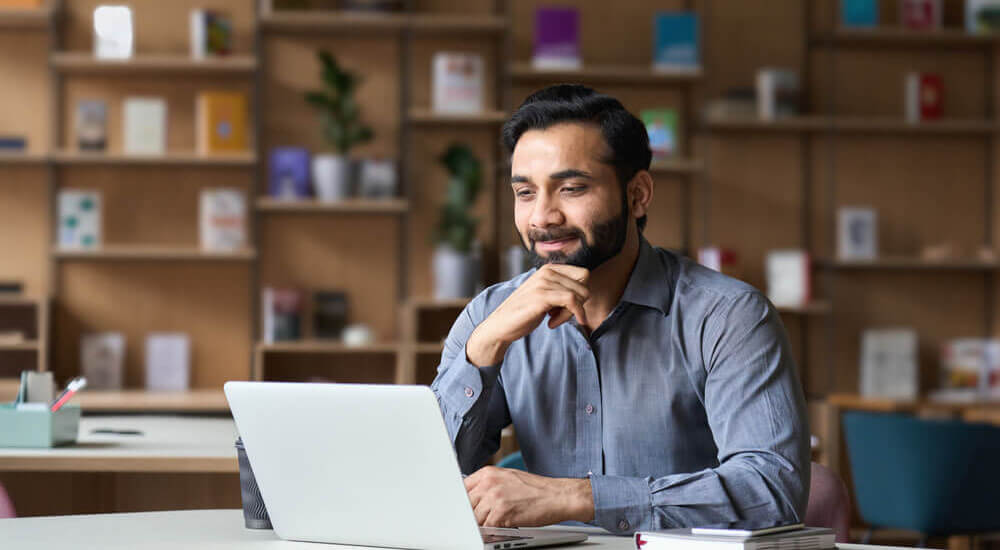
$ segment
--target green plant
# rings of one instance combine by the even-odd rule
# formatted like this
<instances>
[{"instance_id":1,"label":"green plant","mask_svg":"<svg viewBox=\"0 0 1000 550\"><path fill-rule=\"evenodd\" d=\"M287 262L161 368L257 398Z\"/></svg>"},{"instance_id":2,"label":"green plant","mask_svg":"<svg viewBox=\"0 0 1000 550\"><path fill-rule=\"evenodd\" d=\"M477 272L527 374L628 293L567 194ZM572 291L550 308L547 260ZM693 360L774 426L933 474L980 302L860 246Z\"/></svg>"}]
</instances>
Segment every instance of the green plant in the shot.
<instances>
[{"instance_id":1,"label":"green plant","mask_svg":"<svg viewBox=\"0 0 1000 550\"><path fill-rule=\"evenodd\" d=\"M469 253L471 249L479 219L470 215L469 211L481 188L481 163L467 146L454 143L439 157L439 161L444 165L451 176L445 196L445 201L440 210L440 218L433 236L435 242L449 244L456 252Z\"/></svg>"},{"instance_id":2,"label":"green plant","mask_svg":"<svg viewBox=\"0 0 1000 550\"><path fill-rule=\"evenodd\" d=\"M318 51L317 55L322 67L321 77L324 86L322 90L306 92L305 100L321 112L324 138L341 154L346 154L354 146L368 142L373 138L373 130L360 121L360 109L354 97L354 93L360 80L355 73L342 69L328 51Z\"/></svg>"}]
</instances>

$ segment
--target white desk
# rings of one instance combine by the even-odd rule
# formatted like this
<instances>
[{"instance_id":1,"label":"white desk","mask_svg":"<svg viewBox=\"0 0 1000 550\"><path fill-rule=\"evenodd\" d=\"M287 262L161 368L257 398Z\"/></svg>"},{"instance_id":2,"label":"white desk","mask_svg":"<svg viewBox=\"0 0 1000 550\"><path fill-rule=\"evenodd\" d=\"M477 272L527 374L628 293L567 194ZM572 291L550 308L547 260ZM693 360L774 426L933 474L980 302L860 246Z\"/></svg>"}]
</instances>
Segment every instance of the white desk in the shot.
<instances>
[{"instance_id":1,"label":"white desk","mask_svg":"<svg viewBox=\"0 0 1000 550\"><path fill-rule=\"evenodd\" d=\"M357 548L361 550L371 550L371 547L350 547L281 541L270 531L247 530L243 526L243 519L241 510L204 510L196 511L27 518L0 521L0 540L7 547L23 550L70 548L85 550L113 550L120 549L153 550L182 548L188 550L210 549L215 550L264 550L342 548ZM618 537L602 534L596 529L588 529L590 539L585 543L564 548L631 550L634 546L631 537ZM883 550L891 547L853 545L838 545L838 550Z\"/></svg>"}]
</instances>

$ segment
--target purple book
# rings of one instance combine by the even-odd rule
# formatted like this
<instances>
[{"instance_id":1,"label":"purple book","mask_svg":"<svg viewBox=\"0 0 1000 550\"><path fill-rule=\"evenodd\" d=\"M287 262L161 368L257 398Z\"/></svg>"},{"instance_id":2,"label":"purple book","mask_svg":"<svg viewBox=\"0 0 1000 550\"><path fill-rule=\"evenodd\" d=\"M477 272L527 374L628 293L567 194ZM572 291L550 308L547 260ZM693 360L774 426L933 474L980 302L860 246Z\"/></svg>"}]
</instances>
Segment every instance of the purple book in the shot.
<instances>
[{"instance_id":1,"label":"purple book","mask_svg":"<svg viewBox=\"0 0 1000 550\"><path fill-rule=\"evenodd\" d=\"M536 68L554 68L559 69L580 67L579 34L579 10L571 7L550 7L537 7L536 14L535 41L534 48L533 63Z\"/></svg>"},{"instance_id":2,"label":"purple book","mask_svg":"<svg viewBox=\"0 0 1000 550\"><path fill-rule=\"evenodd\" d=\"M271 150L269 161L269 195L275 198L291 200L306 198L310 196L309 178L310 156L306 149L297 147L279 147Z\"/></svg>"}]
</instances>

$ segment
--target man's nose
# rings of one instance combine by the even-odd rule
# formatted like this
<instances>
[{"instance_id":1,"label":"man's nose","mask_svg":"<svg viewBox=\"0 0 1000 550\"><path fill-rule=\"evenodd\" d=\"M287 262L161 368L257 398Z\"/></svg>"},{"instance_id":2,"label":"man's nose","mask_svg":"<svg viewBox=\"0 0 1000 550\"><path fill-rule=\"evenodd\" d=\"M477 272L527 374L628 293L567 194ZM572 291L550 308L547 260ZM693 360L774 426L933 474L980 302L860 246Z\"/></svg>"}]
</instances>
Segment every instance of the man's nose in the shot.
<instances>
[{"instance_id":1,"label":"man's nose","mask_svg":"<svg viewBox=\"0 0 1000 550\"><path fill-rule=\"evenodd\" d=\"M561 225L566 221L559 207L558 200L544 193L539 193L534 206L529 222L532 227L541 228Z\"/></svg>"}]
</instances>

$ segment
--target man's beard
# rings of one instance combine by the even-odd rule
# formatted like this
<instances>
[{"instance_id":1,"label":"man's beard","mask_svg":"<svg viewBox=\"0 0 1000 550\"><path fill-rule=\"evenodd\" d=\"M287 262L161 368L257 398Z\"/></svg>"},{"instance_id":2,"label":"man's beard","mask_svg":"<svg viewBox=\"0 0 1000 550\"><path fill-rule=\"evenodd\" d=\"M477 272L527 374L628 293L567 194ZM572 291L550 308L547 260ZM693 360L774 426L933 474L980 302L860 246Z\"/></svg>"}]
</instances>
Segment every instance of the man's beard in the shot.
<instances>
[{"instance_id":1,"label":"man's beard","mask_svg":"<svg viewBox=\"0 0 1000 550\"><path fill-rule=\"evenodd\" d=\"M593 243L588 242L585 234L581 229L573 227L546 230L528 231L528 239L531 245L528 249L533 265L537 268L549 263L571 265L593 270L622 251L627 236L629 212L627 205L623 200L620 214L606 221L597 223L592 227ZM558 240L567 238L577 238L580 244L577 250L569 254L557 251L550 252L546 258L538 255L535 250L535 243Z\"/></svg>"}]
</instances>

